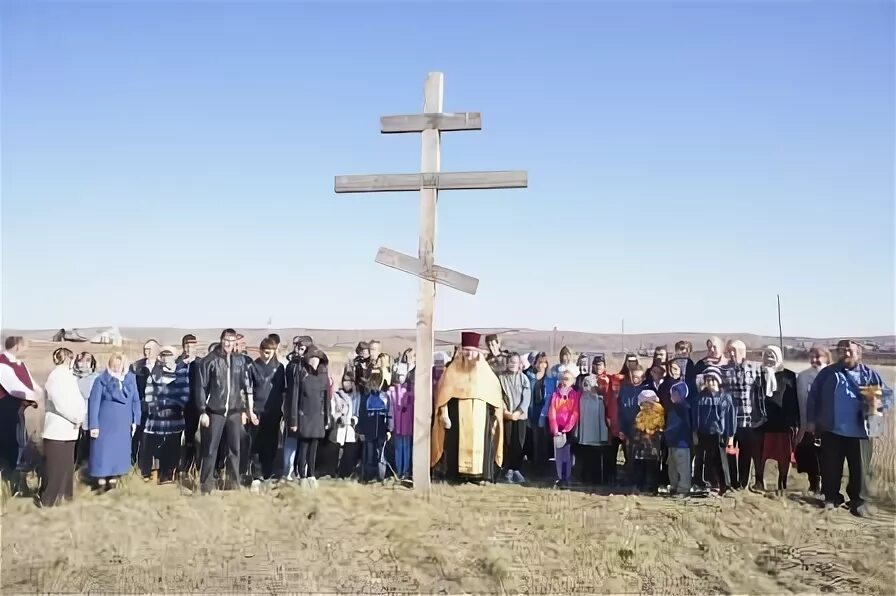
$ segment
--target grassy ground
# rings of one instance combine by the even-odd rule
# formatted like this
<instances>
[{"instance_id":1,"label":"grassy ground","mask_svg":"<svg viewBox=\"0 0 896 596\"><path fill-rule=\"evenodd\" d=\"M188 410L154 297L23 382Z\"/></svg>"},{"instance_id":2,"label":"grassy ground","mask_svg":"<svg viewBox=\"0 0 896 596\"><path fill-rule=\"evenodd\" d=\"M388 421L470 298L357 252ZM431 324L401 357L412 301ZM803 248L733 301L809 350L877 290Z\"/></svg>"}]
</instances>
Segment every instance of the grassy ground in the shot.
<instances>
[{"instance_id":1,"label":"grassy ground","mask_svg":"<svg viewBox=\"0 0 896 596\"><path fill-rule=\"evenodd\" d=\"M798 490L785 497L740 493L731 498L674 502L662 497L600 494L498 484L493 486L436 486L428 501L397 485L362 486L352 482L322 480L316 492L289 485L253 493L216 493L209 497L191 497L176 486L150 486L132 477L118 490L102 495L80 494L73 505L38 510L27 499L7 499L2 518L2 592L142 592L507 593L669 593L673 594L817 592L828 591L870 594L892 594L894 527L893 509L879 507L872 518L858 519L843 510L824 513Z\"/></svg>"}]
</instances>

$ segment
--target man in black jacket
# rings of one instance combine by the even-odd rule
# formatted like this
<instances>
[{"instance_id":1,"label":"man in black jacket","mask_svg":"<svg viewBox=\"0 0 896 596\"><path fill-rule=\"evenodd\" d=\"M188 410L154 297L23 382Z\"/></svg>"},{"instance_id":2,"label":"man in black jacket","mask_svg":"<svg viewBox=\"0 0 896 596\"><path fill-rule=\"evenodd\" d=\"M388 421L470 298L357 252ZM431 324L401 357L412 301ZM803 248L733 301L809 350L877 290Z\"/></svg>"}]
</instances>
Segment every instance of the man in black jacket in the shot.
<instances>
[{"instance_id":1,"label":"man in black jacket","mask_svg":"<svg viewBox=\"0 0 896 596\"><path fill-rule=\"evenodd\" d=\"M250 452L243 459L248 465L248 472L253 480L270 479L273 475L274 460L277 450L285 386L284 367L276 357L276 342L269 337L262 340L259 350L260 355L249 368L249 376L252 389L252 411L249 415L250 423L247 427Z\"/></svg>"},{"instance_id":2,"label":"man in black jacket","mask_svg":"<svg viewBox=\"0 0 896 596\"><path fill-rule=\"evenodd\" d=\"M239 336L233 329L225 329L221 335L220 346L201 361L201 377L202 389L197 395L197 408L200 414L200 429L202 452L200 475L201 493L206 494L212 492L215 483L214 472L219 446L223 437L228 450L225 488L239 487L240 447L245 424L248 419L247 410L251 412L251 403L246 402L251 399L247 364L245 358L234 351Z\"/></svg>"}]
</instances>

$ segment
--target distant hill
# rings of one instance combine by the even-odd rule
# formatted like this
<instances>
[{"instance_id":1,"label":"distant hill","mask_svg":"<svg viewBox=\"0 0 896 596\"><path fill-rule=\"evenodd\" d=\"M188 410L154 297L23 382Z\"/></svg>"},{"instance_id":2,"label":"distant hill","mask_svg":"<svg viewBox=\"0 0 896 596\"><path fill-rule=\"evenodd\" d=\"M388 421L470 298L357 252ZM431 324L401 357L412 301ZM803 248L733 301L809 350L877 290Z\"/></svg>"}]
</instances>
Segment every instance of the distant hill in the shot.
<instances>
[{"instance_id":1,"label":"distant hill","mask_svg":"<svg viewBox=\"0 0 896 596\"><path fill-rule=\"evenodd\" d=\"M624 344L626 351L651 350L657 346L665 345L671 349L676 341L687 340L692 342L696 353L703 351L707 337L714 335L724 338L739 338L752 348L778 344L778 337L746 333L692 332L645 334L626 334L623 340L620 334L497 328L471 330L484 334L499 333L506 348L523 352L534 351L558 352L564 345L576 352L590 350L621 352ZM277 332L287 345L295 335L310 335L318 345L330 350L352 352L358 342L374 339L381 340L386 351L395 352L415 345L415 329L383 329L349 330L294 328L267 329L237 329L245 335L250 346L255 346L270 332ZM164 344L178 345L183 335L193 332L202 344L207 344L217 340L221 329L192 329L119 327L121 334L128 340L139 343L153 337ZM59 329L27 330L3 329L2 335L17 334L32 340L50 341ZM436 333L436 349L446 350L459 343L461 330L443 330ZM784 337L785 345L800 347L815 344L834 345L840 338ZM896 342L896 335L854 338L861 341L882 346L893 346ZM76 328L83 336L92 337L104 328Z\"/></svg>"}]
</instances>

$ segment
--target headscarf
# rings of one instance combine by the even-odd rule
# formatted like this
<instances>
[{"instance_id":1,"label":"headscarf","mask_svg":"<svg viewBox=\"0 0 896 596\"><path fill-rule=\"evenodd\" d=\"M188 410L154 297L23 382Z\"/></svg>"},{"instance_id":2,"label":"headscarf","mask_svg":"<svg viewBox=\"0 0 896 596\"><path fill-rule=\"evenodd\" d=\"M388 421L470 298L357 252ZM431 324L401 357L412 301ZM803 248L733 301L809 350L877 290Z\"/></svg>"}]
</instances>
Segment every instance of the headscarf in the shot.
<instances>
[{"instance_id":1,"label":"headscarf","mask_svg":"<svg viewBox=\"0 0 896 596\"><path fill-rule=\"evenodd\" d=\"M652 390L644 390L639 393L637 400L639 406L646 402L659 403L659 399L656 393Z\"/></svg>"},{"instance_id":2,"label":"headscarf","mask_svg":"<svg viewBox=\"0 0 896 596\"><path fill-rule=\"evenodd\" d=\"M783 356L779 346L769 345L766 350L773 355L776 363L774 366L763 366L763 370L766 380L766 386L765 397L772 397L777 389L776 372L783 370Z\"/></svg>"}]
</instances>

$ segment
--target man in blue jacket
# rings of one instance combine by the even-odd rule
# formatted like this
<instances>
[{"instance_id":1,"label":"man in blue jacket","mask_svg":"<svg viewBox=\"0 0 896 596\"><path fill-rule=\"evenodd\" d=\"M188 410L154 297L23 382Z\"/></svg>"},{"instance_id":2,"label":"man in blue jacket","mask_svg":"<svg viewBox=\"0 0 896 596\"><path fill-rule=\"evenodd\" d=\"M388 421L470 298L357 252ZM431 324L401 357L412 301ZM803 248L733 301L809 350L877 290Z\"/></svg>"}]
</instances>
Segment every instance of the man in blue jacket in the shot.
<instances>
[{"instance_id":1,"label":"man in blue jacket","mask_svg":"<svg viewBox=\"0 0 896 596\"><path fill-rule=\"evenodd\" d=\"M860 518L868 515L869 482L871 451L869 436L878 436L882 431L881 421L883 412L891 407L892 391L885 386L879 374L862 363L862 347L852 340L842 340L837 347L839 362L821 370L811 387L806 406L807 431L817 433L821 439L822 490L824 494L826 510L834 509L844 501L840 491L844 461L849 465L849 478L846 490L851 512ZM876 386L883 392L876 411L872 411L861 392L861 387Z\"/></svg>"}]
</instances>

